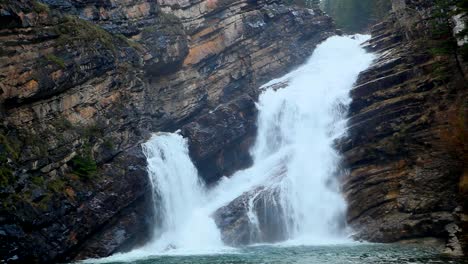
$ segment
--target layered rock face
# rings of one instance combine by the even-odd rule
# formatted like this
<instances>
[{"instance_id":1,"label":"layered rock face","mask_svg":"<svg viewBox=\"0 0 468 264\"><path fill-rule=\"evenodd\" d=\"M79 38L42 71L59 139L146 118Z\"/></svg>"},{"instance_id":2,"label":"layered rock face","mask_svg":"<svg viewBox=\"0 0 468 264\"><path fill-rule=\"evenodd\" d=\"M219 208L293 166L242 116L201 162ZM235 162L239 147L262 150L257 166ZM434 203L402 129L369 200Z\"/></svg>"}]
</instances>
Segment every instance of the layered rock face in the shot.
<instances>
[{"instance_id":1,"label":"layered rock face","mask_svg":"<svg viewBox=\"0 0 468 264\"><path fill-rule=\"evenodd\" d=\"M447 244L447 252L460 255L460 241L465 233L466 240L466 215L466 182L467 147L466 142L466 64L454 51L446 54L436 54L435 49L440 42L433 39L433 25L434 1L393 1L394 11L388 19L372 28L372 38L367 44L368 49L379 54L371 68L362 73L351 94L353 99L350 109L349 135L341 146L351 173L344 180L344 190L349 204L348 221L357 231L357 238L378 242L393 242L408 239L430 237L438 238Z\"/></svg>"},{"instance_id":2,"label":"layered rock face","mask_svg":"<svg viewBox=\"0 0 468 264\"><path fill-rule=\"evenodd\" d=\"M231 1L213 0L199 1L165 0L153 1L143 0L47 1L18 0L0 2L0 117L0 196L2 203L0 211L0 257L8 262L47 262L105 256L143 243L151 237L153 226L158 213L151 210L152 196L146 172L146 161L140 146L151 132L180 130L189 138L191 155L208 183L213 182L222 175L227 175L251 163L247 150L254 136L256 111L254 103L260 85L302 63L318 43L334 33L331 19L317 9L309 10L286 6L280 1Z\"/></svg>"}]
</instances>

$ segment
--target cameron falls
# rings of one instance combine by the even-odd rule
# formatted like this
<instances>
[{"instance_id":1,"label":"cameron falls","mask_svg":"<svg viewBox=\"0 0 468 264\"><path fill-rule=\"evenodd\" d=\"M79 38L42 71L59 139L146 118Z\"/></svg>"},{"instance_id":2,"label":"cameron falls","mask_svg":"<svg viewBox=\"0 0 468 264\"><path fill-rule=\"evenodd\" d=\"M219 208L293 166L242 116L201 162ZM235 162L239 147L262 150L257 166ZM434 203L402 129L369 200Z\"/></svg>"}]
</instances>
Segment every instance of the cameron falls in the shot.
<instances>
[{"instance_id":1,"label":"cameron falls","mask_svg":"<svg viewBox=\"0 0 468 264\"><path fill-rule=\"evenodd\" d=\"M262 264L319 263L341 264L468 263L468 148L467 144L468 0L62 0L0 0L0 263Z\"/></svg>"}]
</instances>

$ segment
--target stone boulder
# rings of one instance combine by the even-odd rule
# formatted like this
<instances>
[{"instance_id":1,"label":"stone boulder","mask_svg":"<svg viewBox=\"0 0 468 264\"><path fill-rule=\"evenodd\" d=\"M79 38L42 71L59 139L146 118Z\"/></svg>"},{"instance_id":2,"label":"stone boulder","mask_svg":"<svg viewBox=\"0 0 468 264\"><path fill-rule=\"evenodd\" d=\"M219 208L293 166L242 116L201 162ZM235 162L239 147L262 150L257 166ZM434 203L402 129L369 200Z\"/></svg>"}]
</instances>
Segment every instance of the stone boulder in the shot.
<instances>
[{"instance_id":1,"label":"stone boulder","mask_svg":"<svg viewBox=\"0 0 468 264\"><path fill-rule=\"evenodd\" d=\"M257 243L272 243L287 240L288 234L286 229L287 219L284 210L281 205L280 190L275 188L271 189L266 187L259 187L254 190L245 193L234 200L227 205L220 208L214 213L215 222L220 230L223 242L228 245L233 246L242 246Z\"/></svg>"}]
</instances>

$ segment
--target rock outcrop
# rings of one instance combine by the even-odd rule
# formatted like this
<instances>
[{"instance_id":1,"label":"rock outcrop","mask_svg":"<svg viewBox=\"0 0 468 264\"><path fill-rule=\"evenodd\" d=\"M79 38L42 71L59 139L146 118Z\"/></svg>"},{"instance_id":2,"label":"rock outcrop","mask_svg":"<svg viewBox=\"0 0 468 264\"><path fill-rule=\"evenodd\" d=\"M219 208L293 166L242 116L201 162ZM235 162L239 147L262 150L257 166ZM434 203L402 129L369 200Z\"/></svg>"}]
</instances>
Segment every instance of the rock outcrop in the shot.
<instances>
[{"instance_id":1,"label":"rock outcrop","mask_svg":"<svg viewBox=\"0 0 468 264\"><path fill-rule=\"evenodd\" d=\"M207 113L202 115L181 128L181 134L185 137L189 139L189 149L191 158L194 160L199 173L203 176L205 182L209 184L214 182L223 176L229 176L233 173L241 168L246 168L252 164L252 159L249 153L249 149L254 143L256 132L256 119L257 111L254 100L250 96L246 95L233 100L226 104L222 104Z\"/></svg>"},{"instance_id":2,"label":"rock outcrop","mask_svg":"<svg viewBox=\"0 0 468 264\"><path fill-rule=\"evenodd\" d=\"M285 211L282 207L280 192L279 188L270 188L262 186L243 194L231 202L227 205L220 208L214 213L214 218L217 225L221 231L221 235L224 243L231 246L243 246L258 243L273 243L287 240L289 238L286 228L288 219L285 215Z\"/></svg>"},{"instance_id":3,"label":"rock outcrop","mask_svg":"<svg viewBox=\"0 0 468 264\"><path fill-rule=\"evenodd\" d=\"M466 79L467 75L466 64L455 50L443 53L439 52L436 47L449 39L434 39L433 27L434 1L393 1L394 10L390 17L372 28L372 38L367 44L368 49L378 54L378 58L369 69L363 72L351 93L353 100L350 107L349 136L340 145L351 173L344 180L344 191L349 203L348 222L356 229L358 238L376 242L392 242L415 238L436 237L447 243L447 253L461 254L460 239L467 234L466 223L466 173L467 156L466 133ZM462 220L465 224L462 231Z\"/></svg>"},{"instance_id":4,"label":"rock outcrop","mask_svg":"<svg viewBox=\"0 0 468 264\"><path fill-rule=\"evenodd\" d=\"M8 262L26 263L63 261L104 256L130 248L150 238L153 219L158 218L150 208L151 196L146 170L146 161L139 144L149 137L150 132L182 130L190 139L192 157L208 182L213 182L222 175L248 165L250 161L247 151L255 131L255 101L260 84L284 73L304 61L318 43L334 33L332 20L317 9L311 10L288 6L279 0L238 1L207 0L193 1L171 0L93 1L18 0L0 2L0 188L0 258ZM238 163L229 163L233 157L239 158Z\"/></svg>"}]
</instances>

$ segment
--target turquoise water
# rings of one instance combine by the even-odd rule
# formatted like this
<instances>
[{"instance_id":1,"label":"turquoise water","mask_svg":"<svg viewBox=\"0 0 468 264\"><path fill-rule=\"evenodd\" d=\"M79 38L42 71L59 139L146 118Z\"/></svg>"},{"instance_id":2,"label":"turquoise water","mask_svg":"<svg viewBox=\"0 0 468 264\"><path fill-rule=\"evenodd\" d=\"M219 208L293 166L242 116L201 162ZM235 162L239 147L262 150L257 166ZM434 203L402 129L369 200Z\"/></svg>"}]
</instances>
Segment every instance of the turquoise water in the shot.
<instances>
[{"instance_id":1,"label":"turquoise water","mask_svg":"<svg viewBox=\"0 0 468 264\"><path fill-rule=\"evenodd\" d=\"M457 259L451 258L438 254L436 250L426 247L403 245L360 244L358 245L318 246L284 247L266 246L257 246L247 247L225 254L206 255L176 256L154 256L139 260L119 262L105 262L115 264L125 263L142 264L329 264L408 264L443 263L464 264L468 263L468 259Z\"/></svg>"}]
</instances>

